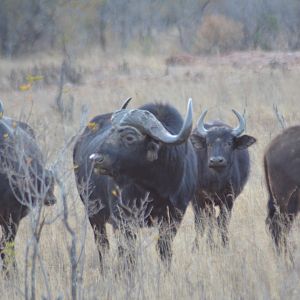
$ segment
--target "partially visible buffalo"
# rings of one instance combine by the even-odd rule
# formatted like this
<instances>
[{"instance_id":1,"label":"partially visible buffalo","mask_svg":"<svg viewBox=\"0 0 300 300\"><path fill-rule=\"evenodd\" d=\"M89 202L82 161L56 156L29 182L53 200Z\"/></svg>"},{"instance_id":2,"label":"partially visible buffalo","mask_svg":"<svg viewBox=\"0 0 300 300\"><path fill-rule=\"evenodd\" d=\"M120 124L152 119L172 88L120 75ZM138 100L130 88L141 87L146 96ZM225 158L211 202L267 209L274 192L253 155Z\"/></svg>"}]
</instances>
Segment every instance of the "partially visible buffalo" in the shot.
<instances>
[{"instance_id":1,"label":"partially visible buffalo","mask_svg":"<svg viewBox=\"0 0 300 300\"><path fill-rule=\"evenodd\" d=\"M7 262L5 258L5 248L8 242L13 249L16 235L20 220L28 214L29 209L40 203L51 205L57 202L53 193L54 187L54 179L51 171L45 169L43 156L37 144L33 130L30 126L23 122L13 120L7 117L3 116L3 106L0 102L0 200L0 225L2 229L2 237L0 243L0 253L2 260L4 269L7 269Z\"/></svg>"},{"instance_id":2,"label":"partially visible buffalo","mask_svg":"<svg viewBox=\"0 0 300 300\"><path fill-rule=\"evenodd\" d=\"M219 206L220 212L217 221L222 237L223 244L226 245L228 241L227 227L230 218L234 200L241 192L248 178L250 167L249 154L247 148L253 144L256 140L252 137L247 135L241 135L245 128L245 122L243 117L237 112L233 110L239 121L239 126L234 129L224 123L217 121L203 125L207 111L203 112L200 117L198 123L191 136L191 139L198 158L198 182L196 194L192 202L195 215L196 238L195 245L198 246L199 234L203 235L205 228L205 221L204 214L207 218L210 223L215 217L214 206ZM209 236L211 233L211 228L209 228Z\"/></svg>"},{"instance_id":3,"label":"partially visible buffalo","mask_svg":"<svg viewBox=\"0 0 300 300\"><path fill-rule=\"evenodd\" d=\"M285 130L273 140L266 151L264 158L264 167L267 186L269 194L268 209L268 214L266 222L269 227L272 237L278 250L286 246L286 236L291 226L293 220L299 211L300 209L300 126L294 126Z\"/></svg>"},{"instance_id":4,"label":"partially visible buffalo","mask_svg":"<svg viewBox=\"0 0 300 300\"><path fill-rule=\"evenodd\" d=\"M94 118L79 138L74 149L74 160L76 177L79 193L89 212L89 219L95 233L95 238L99 248L100 261L102 265L102 246L108 246L105 224L110 221L116 229L125 224L124 230L126 238L130 237L133 243L135 239L135 233L126 224L131 223L130 212L134 211L136 207L143 207L144 213L140 215L139 226L151 226L155 224L159 225L159 237L157 246L162 260L169 263L172 255L171 244L189 202L194 194L197 178L197 161L193 147L188 138L192 129L192 104L190 100L184 122L176 109L170 105L156 104L149 104L136 109L125 109L126 105L122 109L111 114L101 115ZM149 201L143 202L147 192ZM127 215L119 214L120 210ZM115 191L120 190L120 195Z\"/></svg>"}]
</instances>

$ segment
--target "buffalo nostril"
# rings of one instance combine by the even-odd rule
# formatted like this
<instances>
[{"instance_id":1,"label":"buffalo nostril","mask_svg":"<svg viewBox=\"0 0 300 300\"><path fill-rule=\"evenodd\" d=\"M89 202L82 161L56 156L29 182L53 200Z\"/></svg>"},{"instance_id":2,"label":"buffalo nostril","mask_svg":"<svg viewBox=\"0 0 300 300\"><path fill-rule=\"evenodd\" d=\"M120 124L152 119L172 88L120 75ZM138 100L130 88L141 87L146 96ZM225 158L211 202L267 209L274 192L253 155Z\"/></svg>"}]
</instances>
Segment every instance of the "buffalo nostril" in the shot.
<instances>
[{"instance_id":1,"label":"buffalo nostril","mask_svg":"<svg viewBox=\"0 0 300 300\"><path fill-rule=\"evenodd\" d=\"M226 163L226 162L225 158L220 156L215 156L217 157L211 157L209 160L209 164L212 166L220 166Z\"/></svg>"}]
</instances>

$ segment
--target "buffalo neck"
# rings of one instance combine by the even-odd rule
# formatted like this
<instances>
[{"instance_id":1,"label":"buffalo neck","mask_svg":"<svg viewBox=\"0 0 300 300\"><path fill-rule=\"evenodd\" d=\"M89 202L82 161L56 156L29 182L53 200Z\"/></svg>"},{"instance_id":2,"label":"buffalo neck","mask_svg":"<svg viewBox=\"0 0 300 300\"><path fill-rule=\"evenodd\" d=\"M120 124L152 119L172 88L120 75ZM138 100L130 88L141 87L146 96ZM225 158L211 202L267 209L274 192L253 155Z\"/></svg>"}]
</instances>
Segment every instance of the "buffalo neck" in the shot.
<instances>
[{"instance_id":1,"label":"buffalo neck","mask_svg":"<svg viewBox=\"0 0 300 300\"><path fill-rule=\"evenodd\" d=\"M153 191L163 197L169 197L175 194L178 190L180 186L183 175L186 156L186 143L181 145L163 145L159 152L158 159L150 164L150 162L145 166L143 167L143 171L138 173L139 176L134 175L134 181L143 188L149 190L150 192Z\"/></svg>"}]
</instances>

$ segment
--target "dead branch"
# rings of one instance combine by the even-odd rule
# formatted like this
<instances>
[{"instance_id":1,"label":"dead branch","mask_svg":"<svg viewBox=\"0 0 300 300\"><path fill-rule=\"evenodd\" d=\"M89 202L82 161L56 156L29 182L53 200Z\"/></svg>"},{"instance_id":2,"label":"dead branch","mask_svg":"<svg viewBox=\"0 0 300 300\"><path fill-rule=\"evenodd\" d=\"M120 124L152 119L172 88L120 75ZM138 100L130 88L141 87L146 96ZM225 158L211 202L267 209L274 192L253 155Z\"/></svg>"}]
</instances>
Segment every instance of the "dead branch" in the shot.
<instances>
[{"instance_id":1,"label":"dead branch","mask_svg":"<svg viewBox=\"0 0 300 300\"><path fill-rule=\"evenodd\" d=\"M273 104L273 109L277 119L280 125L281 129L285 129L287 126L286 120L285 119L282 113L280 113L280 112L277 105L275 104Z\"/></svg>"}]
</instances>

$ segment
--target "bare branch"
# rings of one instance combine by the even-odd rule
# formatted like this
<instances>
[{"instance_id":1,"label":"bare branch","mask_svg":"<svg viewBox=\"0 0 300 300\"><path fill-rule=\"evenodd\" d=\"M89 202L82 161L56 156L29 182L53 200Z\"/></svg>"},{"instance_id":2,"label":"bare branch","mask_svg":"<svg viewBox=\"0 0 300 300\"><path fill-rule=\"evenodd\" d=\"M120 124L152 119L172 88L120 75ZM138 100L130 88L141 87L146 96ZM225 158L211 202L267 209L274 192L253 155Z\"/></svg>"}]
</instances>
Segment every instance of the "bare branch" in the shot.
<instances>
[{"instance_id":1,"label":"bare branch","mask_svg":"<svg viewBox=\"0 0 300 300\"><path fill-rule=\"evenodd\" d=\"M287 127L287 124L285 119L282 113L280 113L280 112L277 105L275 104L273 104L273 109L277 119L279 123L281 128L284 129Z\"/></svg>"}]
</instances>

